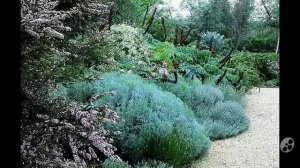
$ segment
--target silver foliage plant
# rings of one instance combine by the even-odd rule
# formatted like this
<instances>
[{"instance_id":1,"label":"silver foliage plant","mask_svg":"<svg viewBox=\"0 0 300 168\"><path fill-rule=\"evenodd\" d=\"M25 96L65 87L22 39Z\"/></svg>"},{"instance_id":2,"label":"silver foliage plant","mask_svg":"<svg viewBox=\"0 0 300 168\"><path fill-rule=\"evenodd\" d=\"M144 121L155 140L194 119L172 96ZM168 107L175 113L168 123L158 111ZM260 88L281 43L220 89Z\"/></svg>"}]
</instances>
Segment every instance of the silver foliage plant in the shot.
<instances>
[{"instance_id":1,"label":"silver foliage plant","mask_svg":"<svg viewBox=\"0 0 300 168\"><path fill-rule=\"evenodd\" d=\"M65 19L69 18L75 15L81 17L84 15L88 16L97 15L102 15L108 13L107 6L102 3L101 0L21 0L21 28L30 35L36 38L41 38L39 37L45 36L52 37L60 39L64 39L64 32L71 31L70 27L64 24ZM70 1L68 2L75 5L68 10L56 10L56 8L60 3L65 1ZM106 19L101 18L100 22L106 22Z\"/></svg>"},{"instance_id":2,"label":"silver foliage plant","mask_svg":"<svg viewBox=\"0 0 300 168\"><path fill-rule=\"evenodd\" d=\"M216 47L218 48L215 48L219 51L223 50L224 48L228 48L228 39L225 38L225 36L220 34L216 32L212 32L209 31L201 33L201 44L207 49L209 49L210 42L212 37L215 39L216 43Z\"/></svg>"}]
</instances>

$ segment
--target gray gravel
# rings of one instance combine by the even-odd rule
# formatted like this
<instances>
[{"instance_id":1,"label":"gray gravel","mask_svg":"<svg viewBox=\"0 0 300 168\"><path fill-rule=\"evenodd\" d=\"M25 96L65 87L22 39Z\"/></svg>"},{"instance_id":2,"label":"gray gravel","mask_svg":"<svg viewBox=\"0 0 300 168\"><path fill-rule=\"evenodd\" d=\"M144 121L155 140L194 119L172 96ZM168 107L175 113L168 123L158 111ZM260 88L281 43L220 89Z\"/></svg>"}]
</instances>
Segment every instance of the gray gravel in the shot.
<instances>
[{"instance_id":1,"label":"gray gravel","mask_svg":"<svg viewBox=\"0 0 300 168\"><path fill-rule=\"evenodd\" d=\"M246 111L251 121L249 130L235 137L223 140L214 141L209 151L207 156L195 162L191 167L194 168L279 168L279 88L261 88L259 93L257 88L250 91L252 92L246 96L247 106Z\"/></svg>"}]
</instances>

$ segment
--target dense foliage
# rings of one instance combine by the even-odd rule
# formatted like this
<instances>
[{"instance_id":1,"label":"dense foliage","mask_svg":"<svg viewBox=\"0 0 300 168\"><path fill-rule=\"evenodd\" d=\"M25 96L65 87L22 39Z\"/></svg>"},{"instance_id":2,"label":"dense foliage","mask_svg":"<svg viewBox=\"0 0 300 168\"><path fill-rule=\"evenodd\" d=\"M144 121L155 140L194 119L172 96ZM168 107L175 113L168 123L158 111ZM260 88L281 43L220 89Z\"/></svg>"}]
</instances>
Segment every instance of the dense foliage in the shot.
<instances>
[{"instance_id":1,"label":"dense foliage","mask_svg":"<svg viewBox=\"0 0 300 168\"><path fill-rule=\"evenodd\" d=\"M108 2L113 2L115 5L116 10L114 20L115 23L120 24L121 24L125 23L132 26L142 26L143 18L144 20L145 11L150 8L152 9L155 4L159 3L158 0L128 0L124 1L120 0L104 0Z\"/></svg>"},{"instance_id":2,"label":"dense foliage","mask_svg":"<svg viewBox=\"0 0 300 168\"><path fill-rule=\"evenodd\" d=\"M172 168L174 167L167 164L160 161L154 160L143 160L143 161L137 164L136 168Z\"/></svg>"},{"instance_id":3,"label":"dense foliage","mask_svg":"<svg viewBox=\"0 0 300 168\"><path fill-rule=\"evenodd\" d=\"M257 86L262 85L269 81L276 81L273 86L278 86L279 78L279 70L277 66L276 65L277 58L276 54L272 53L258 53L244 52L240 52L235 54L230 63L229 67L233 67L242 66L240 70L246 71L247 76L245 76L246 80L243 84L248 87L255 85Z\"/></svg>"},{"instance_id":4,"label":"dense foliage","mask_svg":"<svg viewBox=\"0 0 300 168\"><path fill-rule=\"evenodd\" d=\"M209 85L202 85L198 82L185 82L185 80L180 80L180 82L175 85L168 84L163 86L164 88L177 96L191 108L194 112L197 119L199 123L203 124L208 134L211 139L218 139L236 135L246 130L249 126L249 120L246 115L242 105L235 101L234 97L238 97L237 93L231 92L227 92L226 98L223 92L219 89Z\"/></svg>"},{"instance_id":5,"label":"dense foliage","mask_svg":"<svg viewBox=\"0 0 300 168\"><path fill-rule=\"evenodd\" d=\"M256 30L251 32L253 33L249 33L248 38L249 39L245 40L244 48L248 51L253 52L273 52L275 51L278 38L278 33L276 30L272 29L267 29L265 30Z\"/></svg>"},{"instance_id":6,"label":"dense foliage","mask_svg":"<svg viewBox=\"0 0 300 168\"><path fill-rule=\"evenodd\" d=\"M62 90L57 91L62 93L66 92L67 96L71 100L82 102L86 102L88 97L101 93L111 91L115 94L104 96L93 103L98 104L108 103L108 104L115 107L119 114L125 121L119 125L121 133L119 140L120 146L122 151L130 160L135 162L144 158L150 158L162 160L175 166L179 166L190 162L205 153L209 146L210 142L201 125L196 120L193 113L180 99L169 93L161 91L158 87L153 84L148 84L142 81L138 76L129 74L104 74L103 79L94 83L80 83L74 84Z\"/></svg>"},{"instance_id":7,"label":"dense foliage","mask_svg":"<svg viewBox=\"0 0 300 168\"><path fill-rule=\"evenodd\" d=\"M224 51L223 50L228 48L228 41L229 40L225 39L224 35L219 34L216 32L208 32L210 31L202 33L200 35L201 41L200 39L202 47L206 49L209 49L211 38L213 37L216 42L216 50L220 52L220 51Z\"/></svg>"},{"instance_id":8,"label":"dense foliage","mask_svg":"<svg viewBox=\"0 0 300 168\"><path fill-rule=\"evenodd\" d=\"M103 167L106 168L131 168L131 166L127 163L120 161L115 161L110 159L106 159L103 164Z\"/></svg>"},{"instance_id":9,"label":"dense foliage","mask_svg":"<svg viewBox=\"0 0 300 168\"><path fill-rule=\"evenodd\" d=\"M244 94L254 87L279 87L279 67L278 63L279 47L279 0L262 0L261 11L254 4L254 0L211 0L207 1L183 0L182 7L190 13L184 18L165 1L153 0L21 0L21 84L23 101L22 105L21 136L21 159L23 167L56 167L157 168L185 167L203 156L208 151L212 140L235 136L247 130L249 126L249 120L245 112Z\"/></svg>"}]
</instances>

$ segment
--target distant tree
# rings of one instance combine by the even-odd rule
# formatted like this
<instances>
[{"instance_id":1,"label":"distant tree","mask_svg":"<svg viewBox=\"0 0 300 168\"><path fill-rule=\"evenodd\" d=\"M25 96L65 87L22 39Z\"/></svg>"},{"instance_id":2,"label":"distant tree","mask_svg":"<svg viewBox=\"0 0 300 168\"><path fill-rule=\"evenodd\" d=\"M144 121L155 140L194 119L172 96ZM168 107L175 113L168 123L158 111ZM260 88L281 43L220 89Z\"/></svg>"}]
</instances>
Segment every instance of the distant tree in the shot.
<instances>
[{"instance_id":1,"label":"distant tree","mask_svg":"<svg viewBox=\"0 0 300 168\"><path fill-rule=\"evenodd\" d=\"M254 0L237 0L237 1L234 5L234 7L232 13L233 17L232 32L232 36L233 46L236 48L240 47L240 45L245 38L247 34L248 30L250 14L254 8Z\"/></svg>"},{"instance_id":2,"label":"distant tree","mask_svg":"<svg viewBox=\"0 0 300 168\"><path fill-rule=\"evenodd\" d=\"M230 34L230 33L233 17L231 13L231 8L230 4L228 0L210 0L207 2L200 0L185 0L182 2L182 6L188 9L190 13L190 18L195 24L199 32L206 31L214 31L226 36L227 38Z\"/></svg>"},{"instance_id":3,"label":"distant tree","mask_svg":"<svg viewBox=\"0 0 300 168\"><path fill-rule=\"evenodd\" d=\"M150 9L160 1L158 0L105 0L105 2L113 2L115 5L115 13L114 22L118 24L122 23L126 23L132 26L143 26L142 24L145 19L145 13L151 12L148 10Z\"/></svg>"},{"instance_id":4,"label":"distant tree","mask_svg":"<svg viewBox=\"0 0 300 168\"><path fill-rule=\"evenodd\" d=\"M278 28L279 26L279 0L260 0L260 2L264 9L265 15L265 19L267 22L267 23L269 26Z\"/></svg>"},{"instance_id":5,"label":"distant tree","mask_svg":"<svg viewBox=\"0 0 300 168\"><path fill-rule=\"evenodd\" d=\"M232 22L233 19L231 14L230 11L231 9L230 4L228 0L210 0L208 6L204 12L202 18L203 16L203 27L205 31L212 31L219 32L219 33L228 37L230 34Z\"/></svg>"}]
</instances>

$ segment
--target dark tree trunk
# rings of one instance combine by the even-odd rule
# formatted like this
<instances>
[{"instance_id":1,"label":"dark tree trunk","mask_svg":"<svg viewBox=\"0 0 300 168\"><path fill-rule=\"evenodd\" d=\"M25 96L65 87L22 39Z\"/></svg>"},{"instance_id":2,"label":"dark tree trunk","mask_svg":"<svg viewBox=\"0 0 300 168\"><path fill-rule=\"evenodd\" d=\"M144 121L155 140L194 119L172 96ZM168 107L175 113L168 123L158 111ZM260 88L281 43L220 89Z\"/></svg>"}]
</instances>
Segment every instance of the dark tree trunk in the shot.
<instances>
[{"instance_id":1,"label":"dark tree trunk","mask_svg":"<svg viewBox=\"0 0 300 168\"><path fill-rule=\"evenodd\" d=\"M200 44L201 40L201 35L199 33L197 36L196 46L197 47L195 48L200 50L201 48Z\"/></svg>"},{"instance_id":2,"label":"dark tree trunk","mask_svg":"<svg viewBox=\"0 0 300 168\"><path fill-rule=\"evenodd\" d=\"M225 69L225 70L221 76L217 79L216 84L217 85L222 81L225 76L227 72L227 69Z\"/></svg>"},{"instance_id":3,"label":"dark tree trunk","mask_svg":"<svg viewBox=\"0 0 300 168\"><path fill-rule=\"evenodd\" d=\"M234 46L230 51L227 56L222 59L219 63L219 67L220 69L223 68L224 65L231 59L231 55L234 49Z\"/></svg>"},{"instance_id":4,"label":"dark tree trunk","mask_svg":"<svg viewBox=\"0 0 300 168\"><path fill-rule=\"evenodd\" d=\"M173 43L176 48L178 45L178 35L180 30L177 26L175 29L175 35Z\"/></svg>"},{"instance_id":5,"label":"dark tree trunk","mask_svg":"<svg viewBox=\"0 0 300 168\"><path fill-rule=\"evenodd\" d=\"M234 73L233 74L235 75L237 73L238 69L235 69Z\"/></svg>"},{"instance_id":6,"label":"dark tree trunk","mask_svg":"<svg viewBox=\"0 0 300 168\"><path fill-rule=\"evenodd\" d=\"M144 27L146 20L146 18L148 14L149 10L149 6L147 6L145 15L144 16L143 22L142 23L142 27Z\"/></svg>"},{"instance_id":7,"label":"dark tree trunk","mask_svg":"<svg viewBox=\"0 0 300 168\"><path fill-rule=\"evenodd\" d=\"M148 32L154 20L154 17L156 13L157 9L157 6L154 10L152 15L149 21L148 22L147 28L146 29L144 33L144 35Z\"/></svg>"},{"instance_id":8,"label":"dark tree trunk","mask_svg":"<svg viewBox=\"0 0 300 168\"><path fill-rule=\"evenodd\" d=\"M244 72L242 72L238 80L235 84L232 85L236 88L237 88L237 87L242 80L244 76Z\"/></svg>"},{"instance_id":9,"label":"dark tree trunk","mask_svg":"<svg viewBox=\"0 0 300 168\"><path fill-rule=\"evenodd\" d=\"M212 35L210 42L210 50L213 56L216 52L216 44L215 39Z\"/></svg>"},{"instance_id":10,"label":"dark tree trunk","mask_svg":"<svg viewBox=\"0 0 300 168\"><path fill-rule=\"evenodd\" d=\"M184 40L184 30L185 29L181 28L180 35L180 46L183 46Z\"/></svg>"},{"instance_id":11,"label":"dark tree trunk","mask_svg":"<svg viewBox=\"0 0 300 168\"><path fill-rule=\"evenodd\" d=\"M166 27L165 24L165 20L167 20L163 17L161 17L161 23L163 27L163 32L164 34L163 41L166 41L167 37Z\"/></svg>"},{"instance_id":12,"label":"dark tree trunk","mask_svg":"<svg viewBox=\"0 0 300 168\"><path fill-rule=\"evenodd\" d=\"M114 12L114 5L113 3L109 10L108 24L109 24L108 30L110 30L112 23Z\"/></svg>"},{"instance_id":13,"label":"dark tree trunk","mask_svg":"<svg viewBox=\"0 0 300 168\"><path fill-rule=\"evenodd\" d=\"M189 29L186 35L184 35L184 29L181 29L180 45L181 46L183 46L189 44L189 41L188 43L187 39L189 36L192 30L192 28L189 28Z\"/></svg>"}]
</instances>

